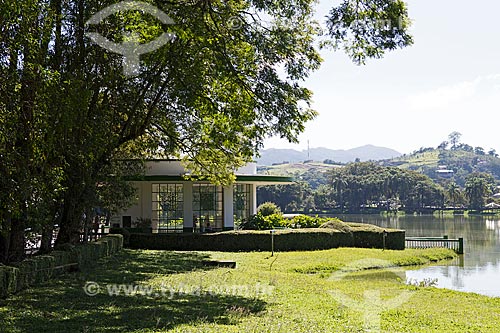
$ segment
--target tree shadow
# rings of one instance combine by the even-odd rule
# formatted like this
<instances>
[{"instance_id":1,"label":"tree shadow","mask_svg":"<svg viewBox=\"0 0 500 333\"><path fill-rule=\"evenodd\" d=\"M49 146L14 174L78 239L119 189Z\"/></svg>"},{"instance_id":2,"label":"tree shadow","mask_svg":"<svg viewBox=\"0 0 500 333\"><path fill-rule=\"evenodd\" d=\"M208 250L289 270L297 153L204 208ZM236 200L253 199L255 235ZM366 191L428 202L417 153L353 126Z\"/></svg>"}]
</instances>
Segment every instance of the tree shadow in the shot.
<instances>
[{"instance_id":1,"label":"tree shadow","mask_svg":"<svg viewBox=\"0 0 500 333\"><path fill-rule=\"evenodd\" d=\"M93 270L89 270L60 277L41 286L24 291L5 300L0 300L0 331L5 332L102 332L120 332L140 330L151 331L173 328L181 324L214 323L226 325L236 325L241 318L258 314L266 309L266 302L251 295L227 290L220 292L210 292L193 287L183 290L153 290L147 295L141 294L126 296L122 293L118 295L110 295L104 287L96 296L88 296L84 289L86 281L93 281L103 286L107 284L141 284L156 274L175 274L203 269L213 269L203 266L202 261L210 256L194 253L162 252L156 251L125 251L103 262Z\"/></svg>"}]
</instances>

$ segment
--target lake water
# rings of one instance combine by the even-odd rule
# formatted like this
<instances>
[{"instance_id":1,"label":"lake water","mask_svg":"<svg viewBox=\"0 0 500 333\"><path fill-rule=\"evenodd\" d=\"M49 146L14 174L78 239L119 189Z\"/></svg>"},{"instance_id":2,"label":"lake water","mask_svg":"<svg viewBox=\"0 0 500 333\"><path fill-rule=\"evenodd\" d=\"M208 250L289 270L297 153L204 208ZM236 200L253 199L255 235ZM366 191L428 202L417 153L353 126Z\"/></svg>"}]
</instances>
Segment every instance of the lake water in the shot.
<instances>
[{"instance_id":1,"label":"lake water","mask_svg":"<svg viewBox=\"0 0 500 333\"><path fill-rule=\"evenodd\" d=\"M458 216L441 218L434 216L413 216L385 217L378 215L354 215L338 216L345 221L359 222L373 224L387 228L405 229L407 237L416 236L440 236L447 235L451 238L463 237L465 253L454 260L418 269L406 270L406 279L415 279L419 281L429 278L433 279L437 278L437 287L481 294L494 297L500 297L500 217L472 216L468 217Z\"/></svg>"}]
</instances>

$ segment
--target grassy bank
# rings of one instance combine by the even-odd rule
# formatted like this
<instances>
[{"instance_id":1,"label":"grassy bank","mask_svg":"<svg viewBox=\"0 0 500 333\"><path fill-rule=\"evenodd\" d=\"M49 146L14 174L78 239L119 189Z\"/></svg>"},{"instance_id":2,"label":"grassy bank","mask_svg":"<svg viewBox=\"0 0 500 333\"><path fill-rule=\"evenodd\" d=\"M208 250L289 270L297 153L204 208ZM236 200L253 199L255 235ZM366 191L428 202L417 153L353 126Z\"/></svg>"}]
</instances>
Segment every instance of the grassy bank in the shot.
<instances>
[{"instance_id":1,"label":"grassy bank","mask_svg":"<svg viewBox=\"0 0 500 333\"><path fill-rule=\"evenodd\" d=\"M392 307L374 306L372 310L381 311L380 324L382 331L395 332L496 332L500 324L500 299L427 287L414 287L405 284L404 271L391 266L398 265L421 264L453 257L453 252L443 249L392 251L342 248L324 251L279 253L272 258L269 252L235 253L209 252L174 252L127 250L105 261L96 269L66 276L0 301L0 331L6 332L164 332L363 332L365 323L361 312L349 302L363 302L367 295L377 295L379 302L386 305L398 295L406 297L400 306ZM237 269L205 267L202 260L236 260ZM133 285L140 286L135 295L126 296L124 290L117 295L110 297L114 284ZM84 288L90 281L100 284L100 291L94 296L85 295ZM371 269L378 267L387 267L383 270Z\"/></svg>"}]
</instances>

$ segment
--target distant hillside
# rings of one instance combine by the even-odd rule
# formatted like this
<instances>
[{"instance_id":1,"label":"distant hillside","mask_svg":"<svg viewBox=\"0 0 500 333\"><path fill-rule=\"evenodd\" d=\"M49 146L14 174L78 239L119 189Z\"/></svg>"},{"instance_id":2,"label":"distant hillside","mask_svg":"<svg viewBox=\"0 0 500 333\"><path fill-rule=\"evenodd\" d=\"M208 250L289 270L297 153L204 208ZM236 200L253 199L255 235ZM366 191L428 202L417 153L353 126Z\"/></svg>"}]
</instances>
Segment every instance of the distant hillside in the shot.
<instances>
[{"instance_id":1,"label":"distant hillside","mask_svg":"<svg viewBox=\"0 0 500 333\"><path fill-rule=\"evenodd\" d=\"M486 154L481 150L479 153L471 149L466 150L460 149L445 149L423 148L408 155L404 155L399 157L382 161L380 163L386 166L397 166L401 168L413 170L420 172L439 182L450 180L455 182L462 186L464 185L466 176L474 172L485 172L491 174L498 180L500 180L500 159L496 153Z\"/></svg>"},{"instance_id":2,"label":"distant hillside","mask_svg":"<svg viewBox=\"0 0 500 333\"><path fill-rule=\"evenodd\" d=\"M354 162L358 157L360 161L377 160L381 160L390 159L401 156L401 153L389 148L373 146L372 144L346 150L334 150L326 148L311 148L309 151L309 155L307 150L299 151L291 149L276 149L272 148L261 151L261 157L257 161L257 165L265 165L269 166L273 164L286 162L293 163L302 162L308 160L319 161L330 160L341 163Z\"/></svg>"}]
</instances>

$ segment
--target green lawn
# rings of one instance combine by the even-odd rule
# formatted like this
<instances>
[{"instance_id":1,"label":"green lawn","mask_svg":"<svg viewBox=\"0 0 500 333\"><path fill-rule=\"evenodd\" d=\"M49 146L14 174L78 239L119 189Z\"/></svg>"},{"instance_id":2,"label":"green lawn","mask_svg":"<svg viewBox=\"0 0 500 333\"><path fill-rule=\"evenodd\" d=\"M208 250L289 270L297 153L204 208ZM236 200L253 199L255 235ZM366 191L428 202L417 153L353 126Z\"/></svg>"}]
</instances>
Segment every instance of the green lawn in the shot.
<instances>
[{"instance_id":1,"label":"green lawn","mask_svg":"<svg viewBox=\"0 0 500 333\"><path fill-rule=\"evenodd\" d=\"M369 327L373 333L379 330L390 332L497 332L500 325L500 299L427 287L406 286L402 269L386 266L420 264L453 257L452 252L442 249L394 251L343 248L323 251L280 253L272 257L267 252L239 253L208 252L200 253L126 250L91 270L66 276L0 301L0 332L248 332L365 332ZM237 269L204 267L201 261L208 258L236 260ZM114 284L130 284L141 287L136 295L108 295ZM90 280L100 285L100 290L96 296L88 296L83 290Z\"/></svg>"}]
</instances>

